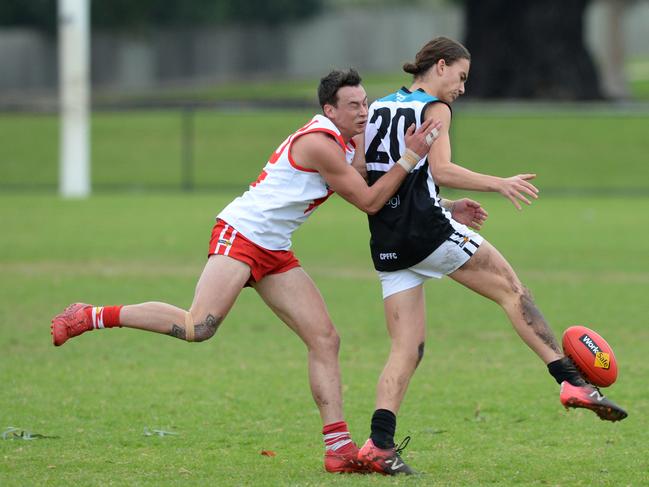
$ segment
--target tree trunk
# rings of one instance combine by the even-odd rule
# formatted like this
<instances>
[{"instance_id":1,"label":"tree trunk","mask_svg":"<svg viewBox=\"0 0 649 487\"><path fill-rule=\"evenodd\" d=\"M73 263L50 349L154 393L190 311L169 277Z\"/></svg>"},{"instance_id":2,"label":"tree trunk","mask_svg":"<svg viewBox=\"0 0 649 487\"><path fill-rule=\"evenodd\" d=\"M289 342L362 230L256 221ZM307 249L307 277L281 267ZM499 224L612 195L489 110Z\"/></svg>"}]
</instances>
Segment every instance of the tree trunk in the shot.
<instances>
[{"instance_id":1,"label":"tree trunk","mask_svg":"<svg viewBox=\"0 0 649 487\"><path fill-rule=\"evenodd\" d=\"M597 73L592 60L584 45L583 25L585 9L589 0L466 0L466 46L472 54L472 60L467 95L488 98L534 98L562 100L602 99Z\"/></svg>"},{"instance_id":2,"label":"tree trunk","mask_svg":"<svg viewBox=\"0 0 649 487\"><path fill-rule=\"evenodd\" d=\"M606 8L606 15L607 25L605 37L606 37L606 47L605 56L601 64L602 83L602 89L606 96L615 99L626 99L630 98L630 91L624 68L625 60L625 51L623 31L623 19L628 0L604 0L604 4Z\"/></svg>"}]
</instances>

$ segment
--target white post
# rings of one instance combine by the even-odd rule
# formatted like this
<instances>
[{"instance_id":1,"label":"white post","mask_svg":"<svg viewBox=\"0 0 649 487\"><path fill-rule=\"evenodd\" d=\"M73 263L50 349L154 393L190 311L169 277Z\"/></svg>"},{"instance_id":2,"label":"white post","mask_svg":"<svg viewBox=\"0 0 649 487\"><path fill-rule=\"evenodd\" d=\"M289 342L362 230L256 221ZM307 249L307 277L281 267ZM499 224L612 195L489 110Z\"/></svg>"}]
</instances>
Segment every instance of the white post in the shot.
<instances>
[{"instance_id":1,"label":"white post","mask_svg":"<svg viewBox=\"0 0 649 487\"><path fill-rule=\"evenodd\" d=\"M59 81L61 125L60 136L59 187L60 194L65 197L87 197L90 193L89 128L88 118L89 106L89 0L58 0L59 28Z\"/></svg>"}]
</instances>

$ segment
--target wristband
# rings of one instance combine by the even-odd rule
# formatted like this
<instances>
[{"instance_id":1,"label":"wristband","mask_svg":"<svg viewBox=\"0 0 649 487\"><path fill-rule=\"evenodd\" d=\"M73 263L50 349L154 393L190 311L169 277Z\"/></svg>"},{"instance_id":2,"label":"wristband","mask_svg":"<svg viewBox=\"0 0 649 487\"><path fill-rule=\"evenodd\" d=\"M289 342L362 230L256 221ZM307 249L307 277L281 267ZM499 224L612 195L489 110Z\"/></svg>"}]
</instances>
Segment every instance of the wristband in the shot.
<instances>
[{"instance_id":1,"label":"wristband","mask_svg":"<svg viewBox=\"0 0 649 487\"><path fill-rule=\"evenodd\" d=\"M456 200L442 199L441 201L441 205L443 208L451 213L453 213L456 204Z\"/></svg>"},{"instance_id":2,"label":"wristband","mask_svg":"<svg viewBox=\"0 0 649 487\"><path fill-rule=\"evenodd\" d=\"M396 163L400 165L407 173L411 172L413 168L417 165L420 159L419 155L410 149L406 148L406 150L401 157Z\"/></svg>"}]
</instances>

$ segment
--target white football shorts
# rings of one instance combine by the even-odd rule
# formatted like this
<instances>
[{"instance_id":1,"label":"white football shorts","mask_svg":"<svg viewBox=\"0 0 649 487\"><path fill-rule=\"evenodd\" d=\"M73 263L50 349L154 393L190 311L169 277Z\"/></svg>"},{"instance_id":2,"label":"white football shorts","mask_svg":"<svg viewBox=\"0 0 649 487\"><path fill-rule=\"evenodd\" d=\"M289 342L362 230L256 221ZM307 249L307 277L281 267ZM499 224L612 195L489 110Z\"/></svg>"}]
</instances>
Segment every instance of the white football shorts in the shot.
<instances>
[{"instance_id":1,"label":"white football shorts","mask_svg":"<svg viewBox=\"0 0 649 487\"><path fill-rule=\"evenodd\" d=\"M390 272L378 271L382 287L383 300L391 295L417 286L424 283L427 279L434 278L438 279L455 271L470 259L484 240L484 238L466 226L453 220L450 220L455 232L431 254L420 262L408 268Z\"/></svg>"}]
</instances>

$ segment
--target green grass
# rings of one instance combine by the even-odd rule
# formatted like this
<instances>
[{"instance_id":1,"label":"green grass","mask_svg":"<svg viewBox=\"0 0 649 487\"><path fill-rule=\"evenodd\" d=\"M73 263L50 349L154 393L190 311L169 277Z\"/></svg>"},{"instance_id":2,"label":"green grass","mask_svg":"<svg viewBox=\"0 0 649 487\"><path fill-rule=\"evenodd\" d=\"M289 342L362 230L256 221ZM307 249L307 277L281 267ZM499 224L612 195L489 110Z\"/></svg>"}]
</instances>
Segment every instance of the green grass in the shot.
<instances>
[{"instance_id":1,"label":"green grass","mask_svg":"<svg viewBox=\"0 0 649 487\"><path fill-rule=\"evenodd\" d=\"M557 333L571 324L585 324L599 330L616 349L621 375L609 394L631 412L629 418L620 424L603 423L589 412L564 412L558 401L558 389L538 359L520 342L497 307L447 280L431 282L426 285L429 328L425 358L413 380L399 418L398 437L413 436L404 458L426 474L420 478L334 477L322 472L319 416L308 391L304 346L261 302L252 290L245 290L216 337L204 344L186 344L164 336L124 329L89 333L56 350L50 343L49 318L69 302L126 303L157 299L188 307L204 258L213 215L232 198L232 194L198 194L98 195L86 201L64 201L50 195L0 195L0 277L1 427L16 426L57 439L0 441L0 485L313 485L642 485L646 483L649 403L643 385L649 372L647 361L646 291L649 280L649 239L643 222L649 209L649 198L549 197L520 213L498 196L481 197L491 216L483 234L505 254L528 285ZM388 349L379 288L365 247L368 237L364 215L334 197L295 234L295 251L322 291L343 340L341 356L347 418L356 441L365 441L373 408L374 387ZM174 431L178 436L145 437L144 427ZM276 451L276 457L261 456L263 449Z\"/></svg>"},{"instance_id":2,"label":"green grass","mask_svg":"<svg viewBox=\"0 0 649 487\"><path fill-rule=\"evenodd\" d=\"M631 88L632 94L635 99L642 100L649 100L649 80L642 80L631 83Z\"/></svg>"},{"instance_id":3,"label":"green grass","mask_svg":"<svg viewBox=\"0 0 649 487\"><path fill-rule=\"evenodd\" d=\"M638 100L649 100L649 58L637 57L629 60L626 67L626 74L630 81L630 90L633 99Z\"/></svg>"},{"instance_id":4,"label":"green grass","mask_svg":"<svg viewBox=\"0 0 649 487\"><path fill-rule=\"evenodd\" d=\"M602 112L556 110L507 112L464 110L460 107L456 110L453 124L454 160L476 170L505 176L525 172L536 172L541 189L567 191L577 188L588 190L646 191L649 186L646 165L649 142L646 136L649 114L624 115L614 111ZM180 188L182 184L182 111L103 112L94 114L92 122L92 178L95 188L102 190L113 188ZM193 184L197 187L240 189L255 180L269 155L283 139L310 119L312 112L296 111L233 111L196 111L194 122L193 157ZM40 184L55 189L58 175L58 120L54 116L0 115L0 188Z\"/></svg>"},{"instance_id":5,"label":"green grass","mask_svg":"<svg viewBox=\"0 0 649 487\"><path fill-rule=\"evenodd\" d=\"M301 485L562 485L646 485L648 476L649 402L643 388L649 373L646 301L649 277L647 115L555 110L502 112L457 109L454 118L454 159L475 169L505 175L535 170L542 199L519 214L500 196L475 194L491 214L483 233L509 259L531 290L557 334L571 324L584 324L601 332L615 349L620 367L620 378L609 395L629 410L631 417L619 424L603 423L589 412L564 412L557 399L557 388L539 360L520 342L498 307L446 280L427 283L428 333L426 356L414 378L399 417L398 437L413 436L404 458L426 474L421 478L333 477L322 472L321 422L308 390L305 349L248 288L212 341L189 345L167 337L126 329L88 333L55 350L50 344L49 319L71 301L107 304L161 300L187 307L204 260L214 215L257 176L270 151L312 114L305 112L197 112L195 184L222 188L211 192L109 192L111 186L129 184L133 187L180 186L180 112L98 113L93 118L93 183L102 190L87 200L61 200L50 192L21 192L24 183L55 185L57 174L57 120L49 116L2 115L0 126L0 430L12 426L57 438L34 440L0 440L0 485ZM294 250L321 290L343 340L341 353L346 415L356 442L365 441L374 404L374 387L389 348L379 287L367 250L368 233L364 215L333 197L295 234ZM177 431L178 436L144 437L144 428ZM260 450L275 450L276 457L261 456Z\"/></svg>"}]
</instances>

